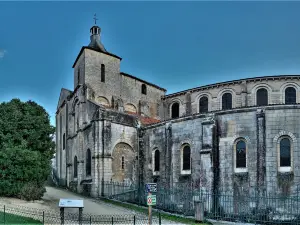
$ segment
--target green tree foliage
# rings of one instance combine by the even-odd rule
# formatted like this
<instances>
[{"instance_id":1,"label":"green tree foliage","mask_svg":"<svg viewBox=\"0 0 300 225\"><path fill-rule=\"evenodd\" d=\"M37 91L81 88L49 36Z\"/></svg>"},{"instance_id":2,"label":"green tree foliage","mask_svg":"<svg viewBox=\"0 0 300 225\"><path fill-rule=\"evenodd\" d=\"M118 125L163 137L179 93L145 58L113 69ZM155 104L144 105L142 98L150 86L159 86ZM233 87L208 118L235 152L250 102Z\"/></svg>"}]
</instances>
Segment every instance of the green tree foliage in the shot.
<instances>
[{"instance_id":1,"label":"green tree foliage","mask_svg":"<svg viewBox=\"0 0 300 225\"><path fill-rule=\"evenodd\" d=\"M19 197L31 200L40 198L45 191L44 184L51 170L51 159L53 155L55 145L52 139L55 129L50 123L49 116L43 107L32 101L22 102L18 99L14 99L9 102L0 104L0 196L10 196ZM29 189L34 195L28 195Z\"/></svg>"}]
</instances>

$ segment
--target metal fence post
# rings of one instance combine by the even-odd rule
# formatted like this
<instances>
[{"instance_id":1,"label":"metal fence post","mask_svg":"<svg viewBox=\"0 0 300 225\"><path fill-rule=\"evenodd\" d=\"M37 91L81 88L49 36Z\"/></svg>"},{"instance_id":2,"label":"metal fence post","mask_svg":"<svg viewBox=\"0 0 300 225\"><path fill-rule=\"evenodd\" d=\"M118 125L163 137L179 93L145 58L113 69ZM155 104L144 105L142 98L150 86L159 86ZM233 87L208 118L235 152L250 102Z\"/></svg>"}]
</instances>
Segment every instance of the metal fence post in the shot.
<instances>
[{"instance_id":1,"label":"metal fence post","mask_svg":"<svg viewBox=\"0 0 300 225\"><path fill-rule=\"evenodd\" d=\"M135 219L136 219L134 214L134 218L133 225L135 225L136 221Z\"/></svg>"},{"instance_id":2,"label":"metal fence post","mask_svg":"<svg viewBox=\"0 0 300 225\"><path fill-rule=\"evenodd\" d=\"M159 213L159 225L161 225L161 213Z\"/></svg>"},{"instance_id":3,"label":"metal fence post","mask_svg":"<svg viewBox=\"0 0 300 225\"><path fill-rule=\"evenodd\" d=\"M4 224L6 223L5 219L6 221L5 215L6 217L5 212L5 204L4 207Z\"/></svg>"},{"instance_id":4,"label":"metal fence post","mask_svg":"<svg viewBox=\"0 0 300 225\"><path fill-rule=\"evenodd\" d=\"M44 210L43 212L43 225L44 223Z\"/></svg>"},{"instance_id":5,"label":"metal fence post","mask_svg":"<svg viewBox=\"0 0 300 225\"><path fill-rule=\"evenodd\" d=\"M92 224L92 219L90 215L90 225Z\"/></svg>"},{"instance_id":6,"label":"metal fence post","mask_svg":"<svg viewBox=\"0 0 300 225\"><path fill-rule=\"evenodd\" d=\"M113 216L112 218L112 225L113 225L114 221L113 220Z\"/></svg>"}]
</instances>

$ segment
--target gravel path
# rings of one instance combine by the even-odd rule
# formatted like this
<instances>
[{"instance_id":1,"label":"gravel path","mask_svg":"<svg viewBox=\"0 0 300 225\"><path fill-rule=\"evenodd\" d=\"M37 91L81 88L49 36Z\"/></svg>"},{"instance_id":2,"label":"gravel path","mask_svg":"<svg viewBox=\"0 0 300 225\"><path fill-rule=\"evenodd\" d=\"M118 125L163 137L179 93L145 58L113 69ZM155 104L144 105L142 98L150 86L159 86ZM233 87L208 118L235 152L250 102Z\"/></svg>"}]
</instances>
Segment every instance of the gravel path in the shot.
<instances>
[{"instance_id":1,"label":"gravel path","mask_svg":"<svg viewBox=\"0 0 300 225\"><path fill-rule=\"evenodd\" d=\"M87 198L80 196L80 197L74 193L71 192L66 190L60 189L53 187L46 187L47 192L45 194L43 198L44 200L49 202L50 206L54 209L59 210L58 207L59 199L62 198L76 199L80 199L84 200L84 206L83 213L85 213L95 215L129 215L127 216L133 215L131 216L136 215L136 217L140 218L146 222L147 220L147 215L135 212L136 211L131 210L111 204L98 200L95 200L91 198ZM182 223L174 222L163 220L162 219L162 224L184 224ZM68 209L68 212L77 213L79 209ZM153 218L153 223L154 225L157 221L158 223L157 218ZM143 223L146 224L148 223Z\"/></svg>"}]
</instances>

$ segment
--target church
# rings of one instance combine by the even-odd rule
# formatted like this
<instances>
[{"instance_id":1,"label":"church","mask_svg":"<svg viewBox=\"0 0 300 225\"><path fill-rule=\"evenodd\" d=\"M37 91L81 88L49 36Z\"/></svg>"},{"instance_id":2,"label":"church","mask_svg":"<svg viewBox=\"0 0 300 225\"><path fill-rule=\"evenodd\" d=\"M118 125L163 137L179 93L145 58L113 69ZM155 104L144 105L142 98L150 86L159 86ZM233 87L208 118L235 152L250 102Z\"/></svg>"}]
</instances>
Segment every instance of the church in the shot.
<instances>
[{"instance_id":1,"label":"church","mask_svg":"<svg viewBox=\"0 0 300 225\"><path fill-rule=\"evenodd\" d=\"M90 195L96 197L104 193L103 182L124 182L144 184L150 182L154 182L167 189L173 187L189 187L214 193L231 192L236 199L244 194L250 196L255 192L257 196L269 194L290 196L297 192L300 179L300 153L298 147L300 127L300 75L281 75L249 78L213 84L194 88L166 95L166 89L121 71L120 66L122 58L108 51L101 41L101 28L96 25L90 28L90 44L82 47L73 65L74 79L74 90L69 90L62 88L57 106L56 119L56 168L60 185L72 188L81 194L88 185ZM239 210L258 206L259 202L253 201L247 205L239 206ZM235 207L226 207L224 202L219 201L219 207L226 211Z\"/></svg>"}]
</instances>

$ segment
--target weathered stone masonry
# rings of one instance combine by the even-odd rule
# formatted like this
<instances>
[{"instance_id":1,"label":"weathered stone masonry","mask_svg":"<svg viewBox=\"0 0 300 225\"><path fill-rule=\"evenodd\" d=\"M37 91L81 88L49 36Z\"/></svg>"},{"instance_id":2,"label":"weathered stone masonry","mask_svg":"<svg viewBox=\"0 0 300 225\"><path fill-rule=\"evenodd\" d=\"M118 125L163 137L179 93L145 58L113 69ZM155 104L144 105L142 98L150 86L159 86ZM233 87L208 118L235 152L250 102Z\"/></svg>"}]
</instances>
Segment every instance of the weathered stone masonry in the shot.
<instances>
[{"instance_id":1,"label":"weathered stone masonry","mask_svg":"<svg viewBox=\"0 0 300 225\"><path fill-rule=\"evenodd\" d=\"M57 170L61 184L80 192L86 191L95 196L105 195L106 191L104 181L135 183L142 187L147 182L156 182L167 190L192 188L213 193L232 193L237 201L243 196L274 194L291 195L298 191L300 172L300 154L298 148L300 125L299 117L300 109L300 76L275 76L243 79L199 87L167 95L165 89L120 71L121 58L108 52L101 43L100 34L94 32L100 27L94 26L91 30L91 45L82 48L74 64L74 91L62 89L58 104L56 116ZM214 198L214 206L223 210L249 210L249 208L264 208L263 202L254 202L249 205L227 207L231 204ZM280 166L281 154L281 141L284 137L290 142L290 166ZM188 208L195 197L184 195L180 201L183 208ZM245 164L242 168L236 166L240 151L245 153ZM91 175L87 175L87 152L88 148L91 152ZM155 160L154 153L159 150L159 171L154 171ZM245 144L245 149L238 149L237 144L239 140ZM177 197L170 195L169 203L178 201ZM175 103L179 105L178 110L173 107ZM147 89L142 92L142 85ZM100 78L104 76L105 82Z\"/></svg>"}]
</instances>

